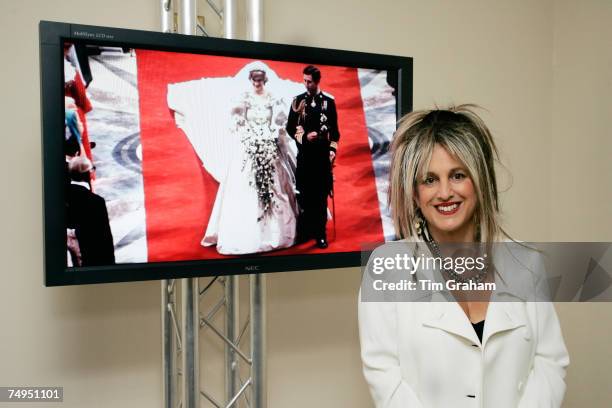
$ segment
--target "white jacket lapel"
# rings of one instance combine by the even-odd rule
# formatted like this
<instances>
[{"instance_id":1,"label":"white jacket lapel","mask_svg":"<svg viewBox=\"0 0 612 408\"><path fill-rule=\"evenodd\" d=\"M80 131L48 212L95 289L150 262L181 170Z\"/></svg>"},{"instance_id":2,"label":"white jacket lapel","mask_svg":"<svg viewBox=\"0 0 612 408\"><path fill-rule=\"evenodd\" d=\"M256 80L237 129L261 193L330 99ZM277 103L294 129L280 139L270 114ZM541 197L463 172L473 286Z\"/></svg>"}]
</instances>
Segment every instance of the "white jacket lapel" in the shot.
<instances>
[{"instance_id":1,"label":"white jacket lapel","mask_svg":"<svg viewBox=\"0 0 612 408\"><path fill-rule=\"evenodd\" d=\"M433 295L431 306L428 313L423 318L422 324L428 327L437 328L462 337L468 340L474 344L478 344L479 340L469 320L457 302L440 301L436 302L434 299L440 300L443 298L439 292ZM527 320L524 309L521 302L489 302L486 316L483 335L482 346L485 347L487 342L493 335L527 325ZM529 336L526 331L526 336Z\"/></svg>"},{"instance_id":2,"label":"white jacket lapel","mask_svg":"<svg viewBox=\"0 0 612 408\"><path fill-rule=\"evenodd\" d=\"M430 311L423 319L423 325L428 327L437 328L462 337L468 340L473 344L478 344L479 340L467 317L457 302L450 301L437 302L432 301ZM436 293L434 297L440 293Z\"/></svg>"},{"instance_id":3,"label":"white jacket lapel","mask_svg":"<svg viewBox=\"0 0 612 408\"><path fill-rule=\"evenodd\" d=\"M527 325L527 320L522 303L497 301L493 301L489 303L485 321L482 343L484 348L487 342L493 335Z\"/></svg>"}]
</instances>

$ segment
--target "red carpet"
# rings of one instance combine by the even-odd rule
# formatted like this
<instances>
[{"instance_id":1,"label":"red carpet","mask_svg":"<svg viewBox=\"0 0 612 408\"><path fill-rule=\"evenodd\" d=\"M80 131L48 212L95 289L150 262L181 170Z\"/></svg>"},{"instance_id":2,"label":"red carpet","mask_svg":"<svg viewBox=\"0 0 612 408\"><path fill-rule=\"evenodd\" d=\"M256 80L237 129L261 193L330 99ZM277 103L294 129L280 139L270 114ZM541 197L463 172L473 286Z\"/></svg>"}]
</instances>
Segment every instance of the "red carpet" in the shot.
<instances>
[{"instance_id":1,"label":"red carpet","mask_svg":"<svg viewBox=\"0 0 612 408\"><path fill-rule=\"evenodd\" d=\"M214 247L201 247L200 242L204 234L217 189L219 185L203 168L187 137L176 127L172 112L168 108L166 98L168 84L208 77L233 76L246 64L253 60L245 59L139 50L137 54L141 137L143 157L143 171L147 230L148 258L150 262L220 258L226 257L217 253ZM336 98L341 136L335 170L336 239L333 241L332 222L328 222L329 249L319 250L313 246L314 241L290 248L263 254L268 255L360 251L362 243L384 241L358 78L356 69L318 65L322 72L321 88ZM269 61L263 61L281 77L301 83L303 64Z\"/></svg>"}]
</instances>

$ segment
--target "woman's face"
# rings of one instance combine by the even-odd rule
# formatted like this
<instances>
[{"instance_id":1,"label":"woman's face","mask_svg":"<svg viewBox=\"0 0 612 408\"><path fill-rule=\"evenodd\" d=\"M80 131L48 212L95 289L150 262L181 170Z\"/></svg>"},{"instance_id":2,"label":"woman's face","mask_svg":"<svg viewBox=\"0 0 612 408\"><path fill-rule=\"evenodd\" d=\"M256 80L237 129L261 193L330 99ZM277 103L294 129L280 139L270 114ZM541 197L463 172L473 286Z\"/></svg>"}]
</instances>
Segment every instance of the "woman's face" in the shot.
<instances>
[{"instance_id":1,"label":"woman's face","mask_svg":"<svg viewBox=\"0 0 612 408\"><path fill-rule=\"evenodd\" d=\"M265 84L265 75L256 74L252 76L251 81L252 84L254 88L258 91L263 89Z\"/></svg>"},{"instance_id":2,"label":"woman's face","mask_svg":"<svg viewBox=\"0 0 612 408\"><path fill-rule=\"evenodd\" d=\"M417 204L428 224L429 230L437 241L473 241L475 230L473 217L477 202L477 198L473 183L466 168L459 160L440 145L436 144L434 148L428 170L424 178L417 181Z\"/></svg>"}]
</instances>

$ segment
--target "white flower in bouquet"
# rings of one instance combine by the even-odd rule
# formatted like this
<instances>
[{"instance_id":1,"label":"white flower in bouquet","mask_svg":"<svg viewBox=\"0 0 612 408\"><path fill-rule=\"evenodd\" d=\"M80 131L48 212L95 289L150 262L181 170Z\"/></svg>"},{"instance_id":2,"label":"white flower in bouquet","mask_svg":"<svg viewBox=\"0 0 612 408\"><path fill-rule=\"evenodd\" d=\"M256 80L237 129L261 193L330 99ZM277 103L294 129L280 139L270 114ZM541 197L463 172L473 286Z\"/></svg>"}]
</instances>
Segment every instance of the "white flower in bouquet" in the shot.
<instances>
[{"instance_id":1,"label":"white flower in bouquet","mask_svg":"<svg viewBox=\"0 0 612 408\"><path fill-rule=\"evenodd\" d=\"M264 125L267 121L260 123L257 120L255 125L248 128L241 140L245 148L247 155L243 164L243 170L249 157L251 160L251 168L254 178L250 184L255 186L262 211L262 215L258 219L260 222L266 215L271 214L273 207L273 200L274 194L273 190L275 170L274 162L278 159L278 148L276 139L269 136L271 133L270 129Z\"/></svg>"}]
</instances>

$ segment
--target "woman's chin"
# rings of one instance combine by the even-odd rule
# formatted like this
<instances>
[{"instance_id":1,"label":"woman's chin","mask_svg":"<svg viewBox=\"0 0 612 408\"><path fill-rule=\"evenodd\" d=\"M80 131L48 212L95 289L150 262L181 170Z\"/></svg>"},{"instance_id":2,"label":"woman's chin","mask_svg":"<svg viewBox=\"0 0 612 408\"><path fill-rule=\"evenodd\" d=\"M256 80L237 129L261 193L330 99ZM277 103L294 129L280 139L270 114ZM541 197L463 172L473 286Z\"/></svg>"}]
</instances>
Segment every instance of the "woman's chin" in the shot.
<instances>
[{"instance_id":1,"label":"woman's chin","mask_svg":"<svg viewBox=\"0 0 612 408\"><path fill-rule=\"evenodd\" d=\"M430 224L430 228L434 234L437 232L440 234L449 235L460 233L462 229L466 228L462 220L454 219L452 220L444 220L435 222Z\"/></svg>"}]
</instances>

